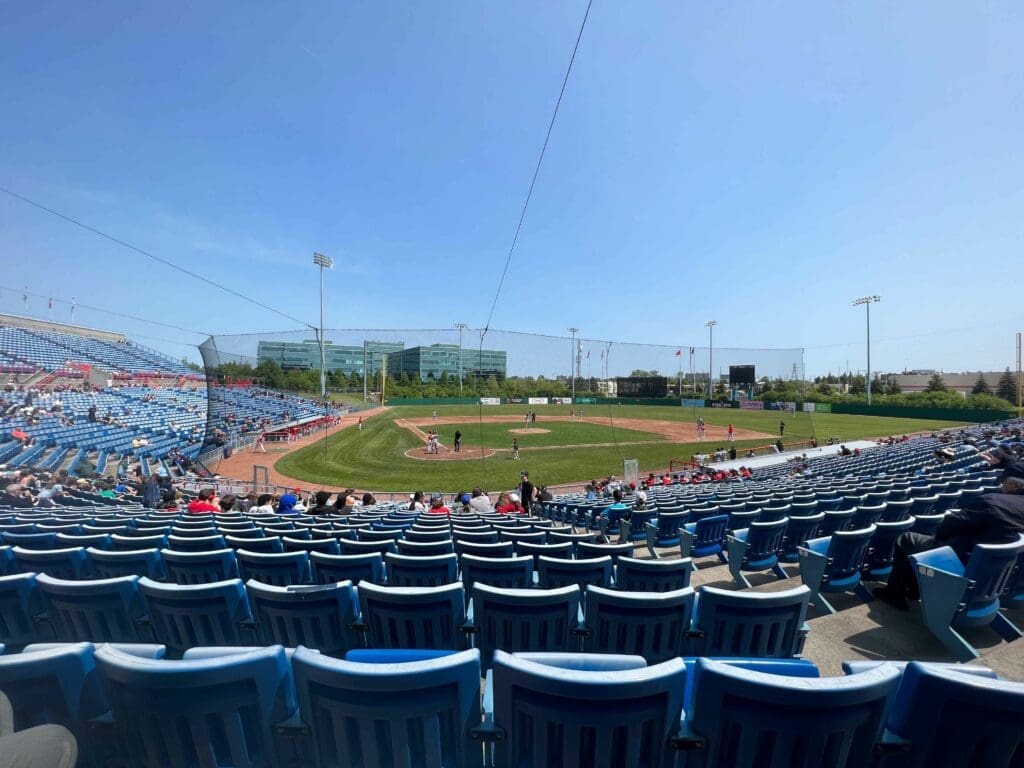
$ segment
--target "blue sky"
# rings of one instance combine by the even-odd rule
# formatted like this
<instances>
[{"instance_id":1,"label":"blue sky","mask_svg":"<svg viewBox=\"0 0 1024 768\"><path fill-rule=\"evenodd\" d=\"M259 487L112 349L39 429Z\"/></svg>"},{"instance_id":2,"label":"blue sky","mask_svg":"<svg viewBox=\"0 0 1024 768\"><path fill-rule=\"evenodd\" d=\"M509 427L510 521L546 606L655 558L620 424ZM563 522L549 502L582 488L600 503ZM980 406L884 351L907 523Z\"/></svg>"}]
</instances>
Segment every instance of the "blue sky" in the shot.
<instances>
[{"instance_id":1,"label":"blue sky","mask_svg":"<svg viewBox=\"0 0 1024 768\"><path fill-rule=\"evenodd\" d=\"M1013 363L1014 333L1024 325L1019 279L1024 245L1024 6L1015 2L716 3L595 1L493 326L556 334L575 324L589 337L681 345L704 343L704 320L716 318L715 346L805 347L808 372L864 368L864 314L850 300L873 292L884 298L873 310L873 368L1001 369ZM317 275L309 263L314 249L333 255L339 266L328 278L327 326L410 328L484 323L585 5L581 2L131 3L101 2L9 3L0 26L0 183L302 319L317 321ZM22 312L21 289L204 331L291 330L295 325L0 194L0 311ZM200 336L78 309L78 321L125 332L180 357ZM46 317L46 299L31 298L28 313Z\"/></svg>"}]
</instances>

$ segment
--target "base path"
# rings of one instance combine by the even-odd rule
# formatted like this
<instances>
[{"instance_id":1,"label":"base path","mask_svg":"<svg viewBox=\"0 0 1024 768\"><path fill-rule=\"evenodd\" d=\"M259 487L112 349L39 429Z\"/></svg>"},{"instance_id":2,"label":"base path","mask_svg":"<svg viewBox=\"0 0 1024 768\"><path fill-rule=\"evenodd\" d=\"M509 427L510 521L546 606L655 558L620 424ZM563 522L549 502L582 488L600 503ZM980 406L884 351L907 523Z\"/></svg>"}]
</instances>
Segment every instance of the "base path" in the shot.
<instances>
[{"instance_id":1,"label":"base path","mask_svg":"<svg viewBox=\"0 0 1024 768\"><path fill-rule=\"evenodd\" d=\"M290 487L300 487L306 489L320 489L337 491L346 490L343 486L321 485L288 477L277 471L273 465L284 455L313 444L342 430L357 426L361 417L363 420L390 410L384 406L371 409L360 411L344 416L339 423L327 430L315 433L292 442L266 443L267 454L247 450L235 453L231 456L207 467L215 474L247 483L252 483L253 468L261 465L267 467L269 484Z\"/></svg>"}]
</instances>

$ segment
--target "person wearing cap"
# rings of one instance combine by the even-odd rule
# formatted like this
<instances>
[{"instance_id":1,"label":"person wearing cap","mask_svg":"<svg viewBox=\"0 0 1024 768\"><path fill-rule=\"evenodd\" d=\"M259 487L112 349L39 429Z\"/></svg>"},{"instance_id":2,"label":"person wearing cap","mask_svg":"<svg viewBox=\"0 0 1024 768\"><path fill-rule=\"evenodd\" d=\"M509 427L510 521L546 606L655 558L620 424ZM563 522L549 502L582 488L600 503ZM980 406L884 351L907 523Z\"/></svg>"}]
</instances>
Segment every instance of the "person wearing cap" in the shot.
<instances>
[{"instance_id":1,"label":"person wearing cap","mask_svg":"<svg viewBox=\"0 0 1024 768\"><path fill-rule=\"evenodd\" d=\"M34 507L31 496L24 492L27 490L17 483L12 483L7 486L4 494L0 498L0 506L16 508L29 508Z\"/></svg>"},{"instance_id":2,"label":"person wearing cap","mask_svg":"<svg viewBox=\"0 0 1024 768\"><path fill-rule=\"evenodd\" d=\"M216 503L216 496L215 491L211 488L204 488L199 491L197 498L192 501L187 505L186 512L192 514L219 513L220 509L219 504Z\"/></svg>"},{"instance_id":3,"label":"person wearing cap","mask_svg":"<svg viewBox=\"0 0 1024 768\"><path fill-rule=\"evenodd\" d=\"M432 496L430 506L428 513L433 514L450 514L450 509L445 505L443 496L439 494Z\"/></svg>"},{"instance_id":4,"label":"person wearing cap","mask_svg":"<svg viewBox=\"0 0 1024 768\"><path fill-rule=\"evenodd\" d=\"M962 562L966 562L975 544L998 544L1015 542L1020 534L1024 533L1024 462L1018 461L1004 468L1001 478L1002 484L1000 492L982 494L960 509L954 510L945 515L934 536L910 532L902 534L896 542L892 569L887 585L873 590L876 597L901 610L907 610L907 598L918 599L918 587L909 559L909 555L945 546L951 547Z\"/></svg>"}]
</instances>

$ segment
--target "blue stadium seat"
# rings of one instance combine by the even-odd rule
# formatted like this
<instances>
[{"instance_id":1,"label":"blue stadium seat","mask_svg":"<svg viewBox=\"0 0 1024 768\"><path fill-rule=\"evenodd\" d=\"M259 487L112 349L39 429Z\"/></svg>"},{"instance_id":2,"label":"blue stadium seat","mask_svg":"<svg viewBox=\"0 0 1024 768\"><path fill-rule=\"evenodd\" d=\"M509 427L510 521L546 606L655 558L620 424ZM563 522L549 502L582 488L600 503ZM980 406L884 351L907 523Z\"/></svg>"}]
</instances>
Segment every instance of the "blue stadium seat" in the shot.
<instances>
[{"instance_id":1,"label":"blue stadium seat","mask_svg":"<svg viewBox=\"0 0 1024 768\"><path fill-rule=\"evenodd\" d=\"M834 614L837 610L822 596L822 592L829 593L854 591L864 600L869 602L874 598L862 583L862 569L867 558L866 553L877 528L873 525L859 530L837 531L829 537L822 537L810 540L800 549L800 574L803 584L810 588L812 605L821 613Z\"/></svg>"},{"instance_id":2,"label":"blue stadium seat","mask_svg":"<svg viewBox=\"0 0 1024 768\"><path fill-rule=\"evenodd\" d=\"M312 577L309 555L304 551L300 551L273 553L255 552L240 549L235 551L241 578L275 586L287 586L311 583Z\"/></svg>"},{"instance_id":3,"label":"blue stadium seat","mask_svg":"<svg viewBox=\"0 0 1024 768\"><path fill-rule=\"evenodd\" d=\"M28 550L52 550L56 545L56 533L51 532L37 533L24 533L4 532L2 535L3 539L3 543L16 547Z\"/></svg>"},{"instance_id":4,"label":"blue stadium seat","mask_svg":"<svg viewBox=\"0 0 1024 768\"><path fill-rule=\"evenodd\" d=\"M1009 582L1018 559L1024 551L1024 533L1016 543L975 546L965 567L950 547L942 547L910 556L920 589L922 615L925 625L953 654L959 662L978 657L979 652L956 630L965 627L989 626L1007 641L1016 640L1024 635L1000 610L999 598Z\"/></svg>"},{"instance_id":5,"label":"blue stadium seat","mask_svg":"<svg viewBox=\"0 0 1024 768\"><path fill-rule=\"evenodd\" d=\"M611 558L614 566L620 557L632 557L635 552L634 544L628 543L606 544L580 542L577 544L576 553L576 559L592 559L607 556Z\"/></svg>"},{"instance_id":6,"label":"blue stadium seat","mask_svg":"<svg viewBox=\"0 0 1024 768\"><path fill-rule=\"evenodd\" d=\"M162 559L168 580L178 584L202 584L238 578L238 571L235 550L225 548L220 550L204 551L178 551L166 549L161 552Z\"/></svg>"},{"instance_id":7,"label":"blue stadium seat","mask_svg":"<svg viewBox=\"0 0 1024 768\"><path fill-rule=\"evenodd\" d=\"M219 535L207 535L194 537L169 535L167 538L167 547L178 552L207 552L222 549L226 547L226 543L223 536Z\"/></svg>"},{"instance_id":8,"label":"blue stadium seat","mask_svg":"<svg viewBox=\"0 0 1024 768\"><path fill-rule=\"evenodd\" d=\"M235 549L244 549L249 552L272 553L280 553L285 551L280 537L250 537L242 538L232 535L225 535L225 541L226 545Z\"/></svg>"},{"instance_id":9,"label":"blue stadium seat","mask_svg":"<svg viewBox=\"0 0 1024 768\"><path fill-rule=\"evenodd\" d=\"M898 537L903 533L911 530L915 521L909 517L899 521L887 522L879 522L875 524L876 529L865 555L865 560L862 567L863 579L879 581L887 581L892 568L895 544Z\"/></svg>"},{"instance_id":10,"label":"blue stadium seat","mask_svg":"<svg viewBox=\"0 0 1024 768\"><path fill-rule=\"evenodd\" d=\"M654 593L617 591L592 586L587 588L584 598L584 612L586 629L583 641L583 652L640 655L651 665L684 655L696 593L689 587L669 592Z\"/></svg>"},{"instance_id":11,"label":"blue stadium seat","mask_svg":"<svg viewBox=\"0 0 1024 768\"><path fill-rule=\"evenodd\" d=\"M419 530L415 528L411 528L405 531L403 539L408 542L429 542L446 541L451 540L451 534L447 529L439 530Z\"/></svg>"},{"instance_id":12,"label":"blue stadium seat","mask_svg":"<svg viewBox=\"0 0 1024 768\"><path fill-rule=\"evenodd\" d=\"M84 547L74 547L65 549L39 550L28 550L18 546L13 546L12 551L15 562L23 572L47 573L57 578L70 579L88 578L89 573L89 563Z\"/></svg>"},{"instance_id":13,"label":"blue stadium seat","mask_svg":"<svg viewBox=\"0 0 1024 768\"><path fill-rule=\"evenodd\" d=\"M424 557L453 554L455 550L453 541L449 539L429 542L398 540L396 543L399 554L407 556Z\"/></svg>"},{"instance_id":14,"label":"blue stadium seat","mask_svg":"<svg viewBox=\"0 0 1024 768\"><path fill-rule=\"evenodd\" d=\"M109 534L75 534L71 535L62 533L58 533L56 537L56 548L82 547L84 548L109 549L111 546L111 539Z\"/></svg>"},{"instance_id":15,"label":"blue stadium seat","mask_svg":"<svg viewBox=\"0 0 1024 768\"><path fill-rule=\"evenodd\" d=\"M629 557L620 557L615 568L615 584L617 589L625 591L644 592L666 592L682 589L689 586L693 565L692 560L688 558L666 559L640 559Z\"/></svg>"},{"instance_id":16,"label":"blue stadium seat","mask_svg":"<svg viewBox=\"0 0 1024 768\"><path fill-rule=\"evenodd\" d=\"M791 766L869 766L884 729L887 705L900 680L899 670L887 664L861 674L839 678L811 679L753 671L710 659L699 659L694 663L692 687L697 691L686 719L686 736L677 742L687 753L686 766L757 766L761 768L781 768Z\"/></svg>"},{"instance_id":17,"label":"blue stadium seat","mask_svg":"<svg viewBox=\"0 0 1024 768\"><path fill-rule=\"evenodd\" d=\"M119 732L134 766L234 766L249 768L281 765L274 743L274 726L290 718L297 709L288 660L281 645L231 655L204 659L147 661L107 646L96 651L95 658L109 696Z\"/></svg>"},{"instance_id":18,"label":"blue stadium seat","mask_svg":"<svg viewBox=\"0 0 1024 768\"><path fill-rule=\"evenodd\" d=\"M388 585L402 587L430 587L457 582L458 560L455 554L428 555L418 556L389 553L385 557Z\"/></svg>"},{"instance_id":19,"label":"blue stadium seat","mask_svg":"<svg viewBox=\"0 0 1024 768\"><path fill-rule=\"evenodd\" d=\"M443 766L447 768L478 768L481 763L481 747L473 739L472 730L480 725L480 664L477 650L468 650L433 659L381 665L337 660L298 647L291 658L301 715L311 732L318 766Z\"/></svg>"},{"instance_id":20,"label":"blue stadium seat","mask_svg":"<svg viewBox=\"0 0 1024 768\"><path fill-rule=\"evenodd\" d=\"M850 530L855 512L854 508L844 510L826 511L824 519L819 528L818 537L827 537L838 531Z\"/></svg>"},{"instance_id":21,"label":"blue stadium seat","mask_svg":"<svg viewBox=\"0 0 1024 768\"><path fill-rule=\"evenodd\" d=\"M825 512L818 512L817 514L801 517L794 516L789 518L785 533L780 559L784 562L795 563L799 561L799 555L798 548L808 540L816 536L824 520Z\"/></svg>"},{"instance_id":22,"label":"blue stadium seat","mask_svg":"<svg viewBox=\"0 0 1024 768\"><path fill-rule=\"evenodd\" d=\"M607 556L590 559L572 560L556 558L548 558L542 556L538 558L537 568L538 586L544 589L551 589L576 584L582 592L588 584L606 587L612 586L613 566L611 557Z\"/></svg>"},{"instance_id":23,"label":"blue stadium seat","mask_svg":"<svg viewBox=\"0 0 1024 768\"><path fill-rule=\"evenodd\" d=\"M114 551L132 551L144 549L163 549L168 547L167 536L162 534L148 536L127 536L116 534L111 534L111 549Z\"/></svg>"},{"instance_id":24,"label":"blue stadium seat","mask_svg":"<svg viewBox=\"0 0 1024 768\"><path fill-rule=\"evenodd\" d=\"M471 597L476 584L484 584L505 588L526 588L532 586L534 560L531 556L504 558L481 557L466 554L460 557L461 579L468 597Z\"/></svg>"},{"instance_id":25,"label":"blue stadium seat","mask_svg":"<svg viewBox=\"0 0 1024 768\"><path fill-rule=\"evenodd\" d=\"M567 559L571 559L574 555L576 543L566 541L540 544L522 541L517 541L514 545L516 556L530 556L535 564L539 556Z\"/></svg>"},{"instance_id":26,"label":"blue stadium seat","mask_svg":"<svg viewBox=\"0 0 1024 768\"><path fill-rule=\"evenodd\" d=\"M331 555L337 555L341 554L341 547L338 540L333 538L314 538L300 539L282 535L281 540L285 552L318 552Z\"/></svg>"},{"instance_id":27,"label":"blue stadium seat","mask_svg":"<svg viewBox=\"0 0 1024 768\"><path fill-rule=\"evenodd\" d=\"M314 582L320 584L332 583L349 580L358 585L364 581L379 584L384 582L385 576L383 557L378 553L372 553L353 555L328 555L312 551L309 555Z\"/></svg>"},{"instance_id":28,"label":"blue stadium seat","mask_svg":"<svg viewBox=\"0 0 1024 768\"><path fill-rule=\"evenodd\" d=\"M376 648L419 648L461 650L468 646L462 628L465 623L464 593L460 582L436 587L388 587L363 582L359 585L358 592L362 618L361 628L366 632L366 645Z\"/></svg>"},{"instance_id":29,"label":"blue stadium seat","mask_svg":"<svg viewBox=\"0 0 1024 768\"><path fill-rule=\"evenodd\" d=\"M132 643L147 642L152 639L147 626L143 626L141 620L146 613L137 585L138 577L130 576L108 579L70 581L39 574L36 580L38 588L45 598L46 614L55 641L62 642L119 642Z\"/></svg>"},{"instance_id":30,"label":"blue stadium seat","mask_svg":"<svg viewBox=\"0 0 1024 768\"><path fill-rule=\"evenodd\" d=\"M137 550L107 551L90 548L86 550L92 574L96 578L105 579L131 575L144 576L154 580L163 580L166 576L160 551L154 548Z\"/></svg>"},{"instance_id":31,"label":"blue stadium seat","mask_svg":"<svg viewBox=\"0 0 1024 768\"><path fill-rule=\"evenodd\" d=\"M778 579L787 579L788 575L778 562L778 554L782 547L789 519L785 517L771 522L753 522L749 528L737 530L728 536L728 564L729 570L735 581L742 587L749 588L751 584L743 572L761 572L769 569Z\"/></svg>"},{"instance_id":32,"label":"blue stadium seat","mask_svg":"<svg viewBox=\"0 0 1024 768\"><path fill-rule=\"evenodd\" d=\"M455 550L458 555L470 554L479 557L510 558L514 556L514 543L510 541L495 543L486 543L464 542L456 539Z\"/></svg>"},{"instance_id":33,"label":"blue stadium seat","mask_svg":"<svg viewBox=\"0 0 1024 768\"><path fill-rule=\"evenodd\" d=\"M658 516L658 511L655 509L646 509L644 510L633 510L628 517L620 521L620 541L640 542L645 541L647 534L647 525L651 524Z\"/></svg>"},{"instance_id":34,"label":"blue stadium seat","mask_svg":"<svg viewBox=\"0 0 1024 768\"><path fill-rule=\"evenodd\" d=\"M84 732L86 721L104 714L109 708L94 661L94 646L90 643L82 642L75 644L63 644L0 656L0 688L11 702L14 718L13 726L15 730L51 723L63 725L80 737Z\"/></svg>"},{"instance_id":35,"label":"blue stadium seat","mask_svg":"<svg viewBox=\"0 0 1024 768\"><path fill-rule=\"evenodd\" d=\"M499 651L495 653L493 676L494 765L498 768L549 768L553 766L587 766L591 768L618 768L623 765L662 768L672 765L674 754L669 745L678 733L686 678L684 662L678 658L650 667L612 671L573 670L541 663Z\"/></svg>"},{"instance_id":36,"label":"blue stadium seat","mask_svg":"<svg viewBox=\"0 0 1024 768\"><path fill-rule=\"evenodd\" d=\"M342 555L362 555L374 553L378 553L382 557L389 552L393 553L397 553L397 547L395 541L390 539L383 541L354 541L346 539L339 539Z\"/></svg>"},{"instance_id":37,"label":"blue stadium seat","mask_svg":"<svg viewBox=\"0 0 1024 768\"><path fill-rule=\"evenodd\" d=\"M956 668L910 662L905 668L899 688L891 707L887 726L891 744L897 750L885 764L905 768L922 768L934 766L1012 766L1018 764L1024 751L1024 684L964 673L971 671L970 665Z\"/></svg>"},{"instance_id":38,"label":"blue stadium seat","mask_svg":"<svg viewBox=\"0 0 1024 768\"><path fill-rule=\"evenodd\" d=\"M37 576L33 573L24 573L5 576L0 576L0 639L9 649L49 638L47 628L39 624L35 619L46 610L37 586Z\"/></svg>"},{"instance_id":39,"label":"blue stadium seat","mask_svg":"<svg viewBox=\"0 0 1024 768\"><path fill-rule=\"evenodd\" d=\"M300 645L316 649L325 654L342 655L350 649L362 647L362 636L353 626L357 621L358 603L352 583L347 581L326 585L304 586L274 586L250 580L246 586L255 625L256 642L264 645L277 644L293 648Z\"/></svg>"},{"instance_id":40,"label":"blue stadium seat","mask_svg":"<svg viewBox=\"0 0 1024 768\"><path fill-rule=\"evenodd\" d=\"M169 653L179 655L190 647L217 645L244 646L252 643L252 618L243 583L237 579L205 584L191 585L161 584L141 577L138 583L148 609L155 641L167 646Z\"/></svg>"},{"instance_id":41,"label":"blue stadium seat","mask_svg":"<svg viewBox=\"0 0 1024 768\"><path fill-rule=\"evenodd\" d=\"M719 657L790 658L801 653L807 631L805 620L811 590L804 586L777 592L737 592L720 589L704 585L698 594L687 655Z\"/></svg>"},{"instance_id":42,"label":"blue stadium seat","mask_svg":"<svg viewBox=\"0 0 1024 768\"><path fill-rule=\"evenodd\" d=\"M680 528L680 553L682 558L698 558L716 555L721 563L727 562L723 549L728 521L728 515L714 515L709 517L705 517L697 522L688 523ZM695 562L694 569L698 569Z\"/></svg>"},{"instance_id":43,"label":"blue stadium seat","mask_svg":"<svg viewBox=\"0 0 1024 768\"><path fill-rule=\"evenodd\" d=\"M490 669L495 650L501 649L509 651L579 651L582 626L579 628L580 590L576 584L553 589L508 589L477 583L473 589L472 606L472 624L466 629L474 635L474 644L481 654L481 663L484 669Z\"/></svg>"}]
</instances>

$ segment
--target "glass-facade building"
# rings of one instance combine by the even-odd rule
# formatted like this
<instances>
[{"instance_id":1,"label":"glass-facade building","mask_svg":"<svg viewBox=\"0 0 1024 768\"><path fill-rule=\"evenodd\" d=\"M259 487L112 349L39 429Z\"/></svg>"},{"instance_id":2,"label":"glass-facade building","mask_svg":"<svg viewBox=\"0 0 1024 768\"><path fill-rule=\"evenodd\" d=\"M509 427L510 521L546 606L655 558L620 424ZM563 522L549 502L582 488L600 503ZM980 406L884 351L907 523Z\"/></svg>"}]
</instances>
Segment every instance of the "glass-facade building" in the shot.
<instances>
[{"instance_id":1,"label":"glass-facade building","mask_svg":"<svg viewBox=\"0 0 1024 768\"><path fill-rule=\"evenodd\" d=\"M422 380L439 379L446 372L450 378L458 378L460 370L460 349L458 345L446 344L433 344L435 345L413 347L390 353L387 357L387 372L389 376L399 377L407 373L410 377L417 376ZM483 350L465 347L461 348L461 367L465 377L484 377L495 376L501 378L507 375L507 352L497 350Z\"/></svg>"},{"instance_id":2,"label":"glass-facade building","mask_svg":"<svg viewBox=\"0 0 1024 768\"><path fill-rule=\"evenodd\" d=\"M347 375L355 374L362 376L364 372L364 363L371 376L379 371L385 356L403 351L404 343L366 341L361 345L336 345L329 341L324 343L324 365L326 371L340 371ZM272 360L284 370L320 370L320 350L317 340L307 340L300 342L293 342L269 340L260 340L257 349L258 362Z\"/></svg>"}]
</instances>

